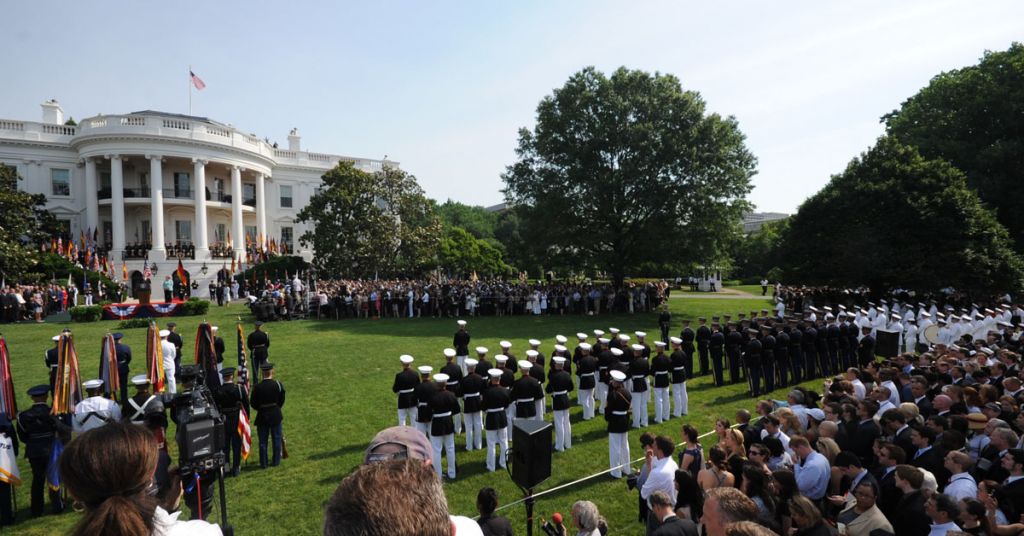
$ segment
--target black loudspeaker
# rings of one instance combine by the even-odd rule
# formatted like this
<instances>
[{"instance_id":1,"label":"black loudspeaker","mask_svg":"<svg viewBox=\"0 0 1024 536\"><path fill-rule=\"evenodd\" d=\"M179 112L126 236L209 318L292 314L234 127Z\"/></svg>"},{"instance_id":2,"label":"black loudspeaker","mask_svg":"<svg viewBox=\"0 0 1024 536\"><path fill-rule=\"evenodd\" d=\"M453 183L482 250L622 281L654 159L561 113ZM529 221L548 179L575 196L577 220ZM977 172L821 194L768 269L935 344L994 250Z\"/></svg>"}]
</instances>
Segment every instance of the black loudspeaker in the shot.
<instances>
[{"instance_id":1,"label":"black loudspeaker","mask_svg":"<svg viewBox=\"0 0 1024 536\"><path fill-rule=\"evenodd\" d=\"M551 476L552 444L552 437L553 429L552 424L541 420L525 419L515 419L513 423L512 474L513 481L522 488L531 489Z\"/></svg>"}]
</instances>

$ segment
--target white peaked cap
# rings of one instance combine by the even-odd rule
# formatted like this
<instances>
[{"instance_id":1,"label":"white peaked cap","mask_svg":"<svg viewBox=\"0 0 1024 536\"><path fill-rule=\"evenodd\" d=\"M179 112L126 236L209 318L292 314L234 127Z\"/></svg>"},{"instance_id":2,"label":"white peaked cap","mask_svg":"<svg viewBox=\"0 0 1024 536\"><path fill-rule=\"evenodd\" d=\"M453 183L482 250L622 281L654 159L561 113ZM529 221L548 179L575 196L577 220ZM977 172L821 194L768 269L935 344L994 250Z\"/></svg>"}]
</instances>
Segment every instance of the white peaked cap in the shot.
<instances>
[{"instance_id":1,"label":"white peaked cap","mask_svg":"<svg viewBox=\"0 0 1024 536\"><path fill-rule=\"evenodd\" d=\"M99 379L86 380L88 381L83 382L83 386L87 389L94 389L103 386L103 381Z\"/></svg>"},{"instance_id":2,"label":"white peaked cap","mask_svg":"<svg viewBox=\"0 0 1024 536\"><path fill-rule=\"evenodd\" d=\"M588 337L587 333L579 332L576 335L577 338L581 340L586 340Z\"/></svg>"},{"instance_id":3,"label":"white peaked cap","mask_svg":"<svg viewBox=\"0 0 1024 536\"><path fill-rule=\"evenodd\" d=\"M662 341L655 341L655 346L658 348L665 348L667 344Z\"/></svg>"},{"instance_id":4,"label":"white peaked cap","mask_svg":"<svg viewBox=\"0 0 1024 536\"><path fill-rule=\"evenodd\" d=\"M567 338L565 336L561 335L556 335L555 339L557 343L564 344L567 342Z\"/></svg>"},{"instance_id":5,"label":"white peaked cap","mask_svg":"<svg viewBox=\"0 0 1024 536\"><path fill-rule=\"evenodd\" d=\"M553 363L558 364L563 364L566 362L566 358L565 358L561 356L556 356L552 358Z\"/></svg>"},{"instance_id":6,"label":"white peaked cap","mask_svg":"<svg viewBox=\"0 0 1024 536\"><path fill-rule=\"evenodd\" d=\"M561 344L557 344L554 346L554 350L558 352L566 352L567 348L563 345Z\"/></svg>"},{"instance_id":7,"label":"white peaked cap","mask_svg":"<svg viewBox=\"0 0 1024 536\"><path fill-rule=\"evenodd\" d=\"M626 380L626 374L618 370L612 370L610 373L611 379L618 382L622 382Z\"/></svg>"},{"instance_id":8,"label":"white peaked cap","mask_svg":"<svg viewBox=\"0 0 1024 536\"><path fill-rule=\"evenodd\" d=\"M433 380L438 383L445 383L449 380L449 376L443 373L433 374Z\"/></svg>"},{"instance_id":9,"label":"white peaked cap","mask_svg":"<svg viewBox=\"0 0 1024 536\"><path fill-rule=\"evenodd\" d=\"M165 329L159 331L159 336L162 338L168 337L170 333L170 331Z\"/></svg>"},{"instance_id":10,"label":"white peaked cap","mask_svg":"<svg viewBox=\"0 0 1024 536\"><path fill-rule=\"evenodd\" d=\"M406 354L400 356L400 362L404 364L410 364L414 361L414 357L410 355Z\"/></svg>"},{"instance_id":11,"label":"white peaked cap","mask_svg":"<svg viewBox=\"0 0 1024 536\"><path fill-rule=\"evenodd\" d=\"M635 331L634 334L638 337L645 337L647 336L646 332L640 331Z\"/></svg>"},{"instance_id":12,"label":"white peaked cap","mask_svg":"<svg viewBox=\"0 0 1024 536\"><path fill-rule=\"evenodd\" d=\"M589 351L592 349L592 345L588 343L584 342L579 344L579 348L582 350Z\"/></svg>"},{"instance_id":13,"label":"white peaked cap","mask_svg":"<svg viewBox=\"0 0 1024 536\"><path fill-rule=\"evenodd\" d=\"M501 369L493 368L487 371L488 375L492 378L499 378L503 375L503 371Z\"/></svg>"},{"instance_id":14,"label":"white peaked cap","mask_svg":"<svg viewBox=\"0 0 1024 536\"><path fill-rule=\"evenodd\" d=\"M475 367L479 362L478 360L470 358L466 358L464 362L465 366L470 367Z\"/></svg>"},{"instance_id":15,"label":"white peaked cap","mask_svg":"<svg viewBox=\"0 0 1024 536\"><path fill-rule=\"evenodd\" d=\"M420 366L419 365L418 370L422 375L426 375L432 373L433 369L433 367L424 365L425 366Z\"/></svg>"},{"instance_id":16,"label":"white peaked cap","mask_svg":"<svg viewBox=\"0 0 1024 536\"><path fill-rule=\"evenodd\" d=\"M511 342L504 340L499 342L499 346L502 348L507 349L511 347Z\"/></svg>"},{"instance_id":17,"label":"white peaked cap","mask_svg":"<svg viewBox=\"0 0 1024 536\"><path fill-rule=\"evenodd\" d=\"M524 353L526 353L527 357L534 358L538 357L539 353L535 350L530 349L532 350L528 350Z\"/></svg>"},{"instance_id":18,"label":"white peaked cap","mask_svg":"<svg viewBox=\"0 0 1024 536\"><path fill-rule=\"evenodd\" d=\"M475 351L479 354L484 354L488 353L488 349L486 347L480 346L476 346Z\"/></svg>"},{"instance_id":19,"label":"white peaked cap","mask_svg":"<svg viewBox=\"0 0 1024 536\"><path fill-rule=\"evenodd\" d=\"M444 356L447 357L454 357L456 356L456 352L454 349L450 348L445 348L443 351Z\"/></svg>"},{"instance_id":20,"label":"white peaked cap","mask_svg":"<svg viewBox=\"0 0 1024 536\"><path fill-rule=\"evenodd\" d=\"M458 320L457 323L458 326L466 326L467 324L468 323L464 320Z\"/></svg>"},{"instance_id":21,"label":"white peaked cap","mask_svg":"<svg viewBox=\"0 0 1024 536\"><path fill-rule=\"evenodd\" d=\"M683 340L677 337L670 337L670 342L673 344L681 344Z\"/></svg>"},{"instance_id":22,"label":"white peaked cap","mask_svg":"<svg viewBox=\"0 0 1024 536\"><path fill-rule=\"evenodd\" d=\"M536 339L529 339L528 343L532 346L539 346L541 343L542 342Z\"/></svg>"},{"instance_id":23,"label":"white peaked cap","mask_svg":"<svg viewBox=\"0 0 1024 536\"><path fill-rule=\"evenodd\" d=\"M613 355L617 357L622 355L623 353L622 349L616 348L611 348L611 350L610 350Z\"/></svg>"},{"instance_id":24,"label":"white peaked cap","mask_svg":"<svg viewBox=\"0 0 1024 536\"><path fill-rule=\"evenodd\" d=\"M521 370L526 371L533 367L533 363L530 362L525 360L519 360L517 364Z\"/></svg>"},{"instance_id":25,"label":"white peaked cap","mask_svg":"<svg viewBox=\"0 0 1024 536\"><path fill-rule=\"evenodd\" d=\"M644 350L644 346L639 344L634 344L630 346L632 350L637 352L641 352Z\"/></svg>"}]
</instances>

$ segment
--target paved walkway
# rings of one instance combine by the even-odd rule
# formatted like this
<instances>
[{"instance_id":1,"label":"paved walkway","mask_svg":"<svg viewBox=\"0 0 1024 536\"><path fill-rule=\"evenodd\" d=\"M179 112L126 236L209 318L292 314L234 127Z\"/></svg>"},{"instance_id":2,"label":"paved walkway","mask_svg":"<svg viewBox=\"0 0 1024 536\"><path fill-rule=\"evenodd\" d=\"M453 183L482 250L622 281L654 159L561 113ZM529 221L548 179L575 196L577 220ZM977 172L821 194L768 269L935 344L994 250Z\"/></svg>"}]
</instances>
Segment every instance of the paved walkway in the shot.
<instances>
[{"instance_id":1,"label":"paved walkway","mask_svg":"<svg viewBox=\"0 0 1024 536\"><path fill-rule=\"evenodd\" d=\"M764 299L770 299L770 296L761 296L730 288L725 288L714 293L708 292L673 292L670 297L672 299Z\"/></svg>"}]
</instances>

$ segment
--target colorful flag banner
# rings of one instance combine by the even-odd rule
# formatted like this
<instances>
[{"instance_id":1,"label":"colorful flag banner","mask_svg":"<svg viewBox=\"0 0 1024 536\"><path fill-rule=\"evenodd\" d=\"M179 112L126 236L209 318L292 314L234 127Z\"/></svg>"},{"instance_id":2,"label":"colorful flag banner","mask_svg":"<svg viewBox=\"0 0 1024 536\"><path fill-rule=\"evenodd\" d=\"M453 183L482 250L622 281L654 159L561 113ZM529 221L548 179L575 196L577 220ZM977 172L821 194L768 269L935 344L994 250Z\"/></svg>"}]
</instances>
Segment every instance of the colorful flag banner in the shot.
<instances>
[{"instance_id":1,"label":"colorful flag banner","mask_svg":"<svg viewBox=\"0 0 1024 536\"><path fill-rule=\"evenodd\" d=\"M5 339L0 335L0 414L5 415L11 422L15 421L17 414L17 409L15 393L10 367L10 361L8 349Z\"/></svg>"},{"instance_id":2,"label":"colorful flag banner","mask_svg":"<svg viewBox=\"0 0 1024 536\"><path fill-rule=\"evenodd\" d=\"M118 370L116 351L116 344L112 334L108 333L103 337L101 347L99 377L104 383L103 387L105 396L112 400L118 401L120 390L120 378Z\"/></svg>"},{"instance_id":3,"label":"colorful flag banner","mask_svg":"<svg viewBox=\"0 0 1024 536\"><path fill-rule=\"evenodd\" d=\"M217 357L212 329L209 323L203 322L198 326L195 342L195 363L198 364L204 373L205 384L212 392L221 386L221 378L217 366Z\"/></svg>"},{"instance_id":4,"label":"colorful flag banner","mask_svg":"<svg viewBox=\"0 0 1024 536\"><path fill-rule=\"evenodd\" d=\"M5 434L0 436L0 483L17 486L21 484L20 474L14 449L13 438Z\"/></svg>"},{"instance_id":5,"label":"colorful flag banner","mask_svg":"<svg viewBox=\"0 0 1024 536\"><path fill-rule=\"evenodd\" d=\"M53 398L52 415L74 414L75 406L83 399L82 394L81 380L77 353L74 347L73 336L69 330L65 330L61 335L58 344L58 363Z\"/></svg>"},{"instance_id":6,"label":"colorful flag banner","mask_svg":"<svg viewBox=\"0 0 1024 536\"><path fill-rule=\"evenodd\" d=\"M197 90L203 90L207 85L196 75L190 69L190 78L192 83Z\"/></svg>"},{"instance_id":7,"label":"colorful flag banner","mask_svg":"<svg viewBox=\"0 0 1024 536\"><path fill-rule=\"evenodd\" d=\"M161 341L159 335L159 330L155 322L151 321L148 328L146 343L146 361L149 380L152 386L152 390L153 394L165 392L166 388L166 380L163 366L163 362Z\"/></svg>"},{"instance_id":8,"label":"colorful flag banner","mask_svg":"<svg viewBox=\"0 0 1024 536\"><path fill-rule=\"evenodd\" d=\"M251 450L251 429L248 415L244 407L239 407L239 417L237 431L241 440L241 456L243 460L247 460Z\"/></svg>"},{"instance_id":9,"label":"colorful flag banner","mask_svg":"<svg viewBox=\"0 0 1024 536\"><path fill-rule=\"evenodd\" d=\"M60 457L64 449L64 445L58 434L54 441L46 471L46 482L48 487L55 492L59 491L61 487L61 481L59 467L59 463Z\"/></svg>"}]
</instances>

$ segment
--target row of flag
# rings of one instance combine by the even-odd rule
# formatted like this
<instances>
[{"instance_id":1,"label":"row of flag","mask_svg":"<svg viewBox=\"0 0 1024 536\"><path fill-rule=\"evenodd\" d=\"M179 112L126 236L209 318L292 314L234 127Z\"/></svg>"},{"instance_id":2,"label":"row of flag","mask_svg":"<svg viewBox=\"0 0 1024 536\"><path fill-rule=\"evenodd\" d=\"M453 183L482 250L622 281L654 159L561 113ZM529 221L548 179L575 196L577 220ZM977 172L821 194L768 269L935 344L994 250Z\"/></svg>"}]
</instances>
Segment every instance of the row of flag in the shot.
<instances>
[{"instance_id":1,"label":"row of flag","mask_svg":"<svg viewBox=\"0 0 1024 536\"><path fill-rule=\"evenodd\" d=\"M83 400L82 378L80 374L78 357L70 330L64 330L58 341L58 361L51 414L64 418L74 414L76 405ZM167 383L164 371L159 328L155 322L151 321L146 334L146 365L153 393L166 393ZM210 324L203 322L196 331L195 363L200 365L206 373L207 385L212 389L220 385L212 330ZM6 340L0 334L0 414L13 422L18 416L13 378L10 371L10 358ZM117 400L120 389L116 357L116 345L112 335L108 333L102 338L100 357L100 377L104 382L104 394L113 400ZM5 445L4 440L10 443L11 439L0 435L0 482L19 486L21 481L12 445ZM251 387L248 370L256 370L248 366L242 325L239 321L236 330L237 358L239 383L248 398ZM61 486L58 461L64 446L58 436L54 443L47 469L47 485L56 492ZM229 431L240 435L242 446L241 457L248 460L252 444L250 420L245 408L240 408L237 430Z\"/></svg>"}]
</instances>

